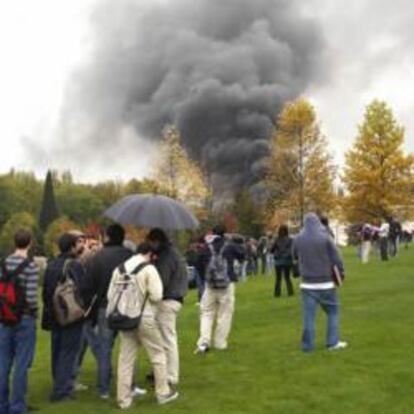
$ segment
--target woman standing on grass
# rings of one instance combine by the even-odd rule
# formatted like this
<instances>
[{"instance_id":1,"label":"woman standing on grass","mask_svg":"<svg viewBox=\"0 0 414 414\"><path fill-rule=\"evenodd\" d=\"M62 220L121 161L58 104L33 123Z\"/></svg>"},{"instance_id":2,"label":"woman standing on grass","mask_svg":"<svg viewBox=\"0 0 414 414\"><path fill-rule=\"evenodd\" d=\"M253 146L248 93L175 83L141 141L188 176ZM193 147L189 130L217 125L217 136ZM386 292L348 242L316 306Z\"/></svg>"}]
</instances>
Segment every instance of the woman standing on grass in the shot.
<instances>
[{"instance_id":1,"label":"woman standing on grass","mask_svg":"<svg viewBox=\"0 0 414 414\"><path fill-rule=\"evenodd\" d=\"M294 292L290 274L292 267L292 239L289 235L289 230L287 225L281 225L279 228L278 235L271 249L271 252L274 257L276 277L274 295L276 297L280 297L281 291L282 277L284 277L287 288L288 296L293 296Z\"/></svg>"}]
</instances>

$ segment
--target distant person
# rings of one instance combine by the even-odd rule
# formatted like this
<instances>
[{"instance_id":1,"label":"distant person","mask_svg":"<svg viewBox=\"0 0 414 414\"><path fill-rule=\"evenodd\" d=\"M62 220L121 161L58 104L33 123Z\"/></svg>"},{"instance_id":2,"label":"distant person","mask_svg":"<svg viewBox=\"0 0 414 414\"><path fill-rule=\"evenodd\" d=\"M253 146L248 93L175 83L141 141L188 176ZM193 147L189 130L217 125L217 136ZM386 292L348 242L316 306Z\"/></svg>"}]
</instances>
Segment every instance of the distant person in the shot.
<instances>
[{"instance_id":1,"label":"distant person","mask_svg":"<svg viewBox=\"0 0 414 414\"><path fill-rule=\"evenodd\" d=\"M378 235L379 239L380 256L382 261L388 261L389 257L388 252L389 237L390 229L390 225L388 222L384 221L381 224Z\"/></svg>"},{"instance_id":2,"label":"distant person","mask_svg":"<svg viewBox=\"0 0 414 414\"><path fill-rule=\"evenodd\" d=\"M389 252L391 257L395 257L398 254L400 239L402 235L402 227L400 223L396 218L392 218L389 223L390 227L389 232Z\"/></svg>"},{"instance_id":3,"label":"distant person","mask_svg":"<svg viewBox=\"0 0 414 414\"><path fill-rule=\"evenodd\" d=\"M134 395L132 384L134 365L138 348L141 343L147 352L154 371L155 390L159 404L165 404L178 398L178 392L172 390L168 383L167 362L160 330L156 318L159 304L163 296L163 288L161 279L155 267L151 264L152 254L151 246L146 242L138 247L138 253L124 263L125 270L133 279L134 288L138 291L139 302L142 309L145 299L146 301L142 313L142 318L138 329L131 331L120 331L120 350L118 362L117 398L120 409L126 409L131 407ZM120 278L119 267L114 272L113 281L110 286L109 293L116 288L115 283Z\"/></svg>"},{"instance_id":4,"label":"distant person","mask_svg":"<svg viewBox=\"0 0 414 414\"><path fill-rule=\"evenodd\" d=\"M124 228L118 224L113 224L107 227L105 234L104 246L91 260L89 267L90 277L92 281L93 291L96 295L96 299L91 318L97 325L97 340L99 347L98 358L97 362L98 366L97 381L98 394L103 399L109 398L111 388L112 372L112 351L115 339L116 333L109 328L106 319L107 295L113 272L119 265L127 260L133 255L132 251L124 246L125 234Z\"/></svg>"},{"instance_id":5,"label":"distant person","mask_svg":"<svg viewBox=\"0 0 414 414\"><path fill-rule=\"evenodd\" d=\"M274 256L275 269L276 275L274 294L275 297L280 297L281 293L282 278L284 278L286 284L288 295L292 296L294 293L291 277L292 263L293 265L292 254L292 247L293 241L289 234L289 230L287 225L281 225L278 231L278 235L273 244L270 250Z\"/></svg>"},{"instance_id":6,"label":"distant person","mask_svg":"<svg viewBox=\"0 0 414 414\"><path fill-rule=\"evenodd\" d=\"M329 220L328 217L324 216L320 216L320 221L328 235L335 241L335 236L334 232L330 226Z\"/></svg>"},{"instance_id":7,"label":"distant person","mask_svg":"<svg viewBox=\"0 0 414 414\"><path fill-rule=\"evenodd\" d=\"M78 368L79 358L83 342L84 319L80 318L69 325L62 326L55 314L56 306L54 299L55 292L59 283L66 278L70 278L74 282L79 299L86 304L90 289L89 283L83 265L77 259L83 246L83 241L73 234L65 233L59 239L58 243L60 254L57 258L50 261L45 270L42 296L43 300L43 310L42 325L43 329L51 331L51 363L53 383L53 388L50 398L51 402L57 402L72 398L75 390L75 381Z\"/></svg>"},{"instance_id":8,"label":"distant person","mask_svg":"<svg viewBox=\"0 0 414 414\"><path fill-rule=\"evenodd\" d=\"M361 259L362 263L367 263L369 262L369 258L371 247L372 240L373 236L373 230L372 226L368 223L364 223L362 227L360 232L361 250Z\"/></svg>"},{"instance_id":9,"label":"distant person","mask_svg":"<svg viewBox=\"0 0 414 414\"><path fill-rule=\"evenodd\" d=\"M302 351L307 352L313 351L315 344L315 317L318 304L327 315L327 326L326 345L329 350L335 350L345 348L347 343L339 340L339 304L334 283L332 279L332 270L335 265L343 275L344 269L343 264L334 242L324 229L317 215L309 212L305 217L304 227L293 243L293 251L299 262L299 269L302 280L300 286L302 291L304 322L302 341Z\"/></svg>"},{"instance_id":10,"label":"distant person","mask_svg":"<svg viewBox=\"0 0 414 414\"><path fill-rule=\"evenodd\" d=\"M257 249L259 261L260 265L261 265L260 270L262 274L266 274L268 270L267 267L267 257L269 246L269 241L267 236L261 236L259 240Z\"/></svg>"},{"instance_id":11,"label":"distant person","mask_svg":"<svg viewBox=\"0 0 414 414\"><path fill-rule=\"evenodd\" d=\"M20 303L17 309L11 309L8 304L13 304L5 299L0 305L0 414L19 414L26 413L28 409L26 398L28 383L28 371L31 367L35 352L36 334L36 320L38 309L37 300L38 278L38 267L29 256L29 252L32 242L32 235L28 230L20 229L14 235L15 252L0 262L0 295L7 297L5 289L7 282L11 280Z\"/></svg>"},{"instance_id":12,"label":"distant person","mask_svg":"<svg viewBox=\"0 0 414 414\"><path fill-rule=\"evenodd\" d=\"M165 232L161 229L155 228L150 231L145 240L150 244L156 257L154 263L160 275L163 286L163 298L158 308L157 316L167 360L167 367L168 381L173 387L177 387L179 383L179 353L177 331L176 327L178 315L184 302L188 289L188 278L185 260L178 250L173 246Z\"/></svg>"},{"instance_id":13,"label":"distant person","mask_svg":"<svg viewBox=\"0 0 414 414\"><path fill-rule=\"evenodd\" d=\"M207 286L200 305L200 336L197 343L196 353L202 354L207 352L211 346L214 323L215 324L214 341L214 347L219 350L225 350L228 346L228 337L231 329L235 303L235 284L238 279L234 269L235 261L243 262L245 257L245 251L241 245L225 239L225 234L226 230L224 226L218 225L213 230L214 236L208 245L207 264L205 272Z\"/></svg>"}]
</instances>

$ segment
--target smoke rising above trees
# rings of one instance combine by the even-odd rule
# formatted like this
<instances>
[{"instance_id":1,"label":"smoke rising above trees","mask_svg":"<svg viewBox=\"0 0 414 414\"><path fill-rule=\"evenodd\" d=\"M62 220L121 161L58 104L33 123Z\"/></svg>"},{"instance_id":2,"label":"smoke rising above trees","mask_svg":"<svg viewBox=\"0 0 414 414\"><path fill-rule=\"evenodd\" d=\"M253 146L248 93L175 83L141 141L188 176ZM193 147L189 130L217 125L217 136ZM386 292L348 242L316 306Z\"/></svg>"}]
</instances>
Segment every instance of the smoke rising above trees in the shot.
<instances>
[{"instance_id":1,"label":"smoke rising above trees","mask_svg":"<svg viewBox=\"0 0 414 414\"><path fill-rule=\"evenodd\" d=\"M323 44L321 32L315 22L301 15L298 3L285 0L192 0L178 0L162 3L155 2L147 3L136 0L106 0L98 3L91 20L92 30L91 52L88 61L73 74L68 84L61 116L60 131L61 139L54 150L67 152L83 161L89 155L107 164L116 146L128 146L129 162L140 162L142 140L159 142L163 126L172 122L178 128L187 151L208 172L215 195L223 198L244 186L258 191L264 173L273 123L284 102L300 95L321 72ZM125 138L125 130L134 132Z\"/></svg>"}]
</instances>

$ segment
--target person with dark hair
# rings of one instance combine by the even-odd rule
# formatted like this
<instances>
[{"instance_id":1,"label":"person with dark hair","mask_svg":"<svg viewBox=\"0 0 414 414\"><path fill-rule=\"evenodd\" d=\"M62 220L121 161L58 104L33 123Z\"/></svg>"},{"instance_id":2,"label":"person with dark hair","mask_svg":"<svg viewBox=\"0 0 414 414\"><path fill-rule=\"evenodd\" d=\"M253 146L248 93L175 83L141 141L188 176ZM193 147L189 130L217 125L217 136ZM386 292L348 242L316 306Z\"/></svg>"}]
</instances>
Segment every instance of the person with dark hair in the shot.
<instances>
[{"instance_id":1,"label":"person with dark hair","mask_svg":"<svg viewBox=\"0 0 414 414\"><path fill-rule=\"evenodd\" d=\"M78 363L82 346L84 321L81 319L67 326L61 326L55 316L53 299L55 291L59 283L66 276L70 277L74 284L80 299L86 306L90 289L84 268L77 259L81 243L78 236L66 232L59 239L58 243L60 255L48 263L45 271L42 298L43 298L43 307L42 328L51 331L51 363L53 383L53 389L50 398L51 402L56 402L73 398L74 389Z\"/></svg>"},{"instance_id":2,"label":"person with dark hair","mask_svg":"<svg viewBox=\"0 0 414 414\"><path fill-rule=\"evenodd\" d=\"M36 338L36 319L38 310L37 301L38 277L38 267L29 257L29 252L32 242L32 235L30 231L23 229L19 229L14 236L15 252L2 261L0 268L0 280L17 278L16 285L21 288L20 293L22 297L21 308L14 324L7 324L1 313L0 326L0 413L10 413L17 414L26 413L28 408L26 401L28 373L34 357ZM13 377L9 388L11 372L13 372Z\"/></svg>"},{"instance_id":3,"label":"person with dark hair","mask_svg":"<svg viewBox=\"0 0 414 414\"><path fill-rule=\"evenodd\" d=\"M282 277L284 278L287 287L288 295L293 296L294 292L290 274L291 272L293 262L292 255L292 245L293 241L289 234L289 230L287 225L281 225L279 228L278 235L271 249L271 252L274 256L276 278L274 294L275 297L280 297L281 291Z\"/></svg>"},{"instance_id":4,"label":"person with dark hair","mask_svg":"<svg viewBox=\"0 0 414 414\"><path fill-rule=\"evenodd\" d=\"M125 235L125 231L123 227L118 224L111 224L106 230L104 245L102 249L94 255L89 264L89 276L91 280L96 299L90 317L93 324L97 323L97 339L98 347L96 351L98 368L97 377L97 387L99 396L103 399L109 398L111 386L112 372L112 351L116 333L109 329L106 318L107 296L108 291L113 272L119 265L129 259L134 254L131 250L123 246Z\"/></svg>"},{"instance_id":5,"label":"person with dark hair","mask_svg":"<svg viewBox=\"0 0 414 414\"><path fill-rule=\"evenodd\" d=\"M335 235L331 227L330 226L329 220L327 216L320 216L320 221L328 235L334 240L335 240Z\"/></svg>"},{"instance_id":6,"label":"person with dark hair","mask_svg":"<svg viewBox=\"0 0 414 414\"><path fill-rule=\"evenodd\" d=\"M157 319L160 329L167 360L167 370L168 380L171 385L175 387L179 384L179 352L176 325L177 317L184 301L188 288L188 279L186 263L184 258L172 244L164 231L158 228L153 228L147 236L146 240L151 246L154 251L156 257L154 263L160 275L163 286L163 299L158 307Z\"/></svg>"},{"instance_id":7,"label":"person with dark hair","mask_svg":"<svg viewBox=\"0 0 414 414\"><path fill-rule=\"evenodd\" d=\"M213 326L216 321L216 325L214 335L214 347L219 350L227 349L228 345L228 337L231 330L235 301L235 283L239 280L234 268L235 261L243 262L246 256L244 246L225 239L225 227L219 225L213 229L214 237L210 238L207 246L205 256L205 268L204 272L206 281L206 287L200 305L200 334L195 353L202 354L208 352L211 346L213 331Z\"/></svg>"},{"instance_id":8,"label":"person with dark hair","mask_svg":"<svg viewBox=\"0 0 414 414\"><path fill-rule=\"evenodd\" d=\"M163 296L163 286L158 272L152 264L153 249L149 243L145 242L138 246L137 253L124 263L125 272L130 275L133 285L132 289L137 292L137 301L142 310L141 317L141 323L137 329L130 331L120 331L120 349L118 361L117 390L117 401L120 408L125 409L131 407L134 395L132 384L134 364L138 347L142 345L147 352L154 371L155 391L159 404L165 404L178 398L178 392L172 390L168 383L167 362L160 329L156 319L159 304ZM122 275L118 267L114 272L108 295L110 298L116 291L116 285Z\"/></svg>"}]
</instances>

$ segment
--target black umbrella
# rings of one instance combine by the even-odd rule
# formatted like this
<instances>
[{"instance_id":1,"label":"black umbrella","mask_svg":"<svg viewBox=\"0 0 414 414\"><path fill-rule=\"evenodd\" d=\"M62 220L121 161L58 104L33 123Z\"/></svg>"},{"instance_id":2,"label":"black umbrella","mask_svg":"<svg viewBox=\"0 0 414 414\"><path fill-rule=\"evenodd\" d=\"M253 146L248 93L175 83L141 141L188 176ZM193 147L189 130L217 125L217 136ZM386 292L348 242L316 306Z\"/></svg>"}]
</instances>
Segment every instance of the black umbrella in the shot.
<instances>
[{"instance_id":1,"label":"black umbrella","mask_svg":"<svg viewBox=\"0 0 414 414\"><path fill-rule=\"evenodd\" d=\"M150 228L159 227L167 230L194 229L198 227L199 223L195 217L187 208L184 204L166 196L149 194L133 194L125 197L116 203L104 212L104 216L108 217L121 224L127 225L130 224Z\"/></svg>"}]
</instances>

